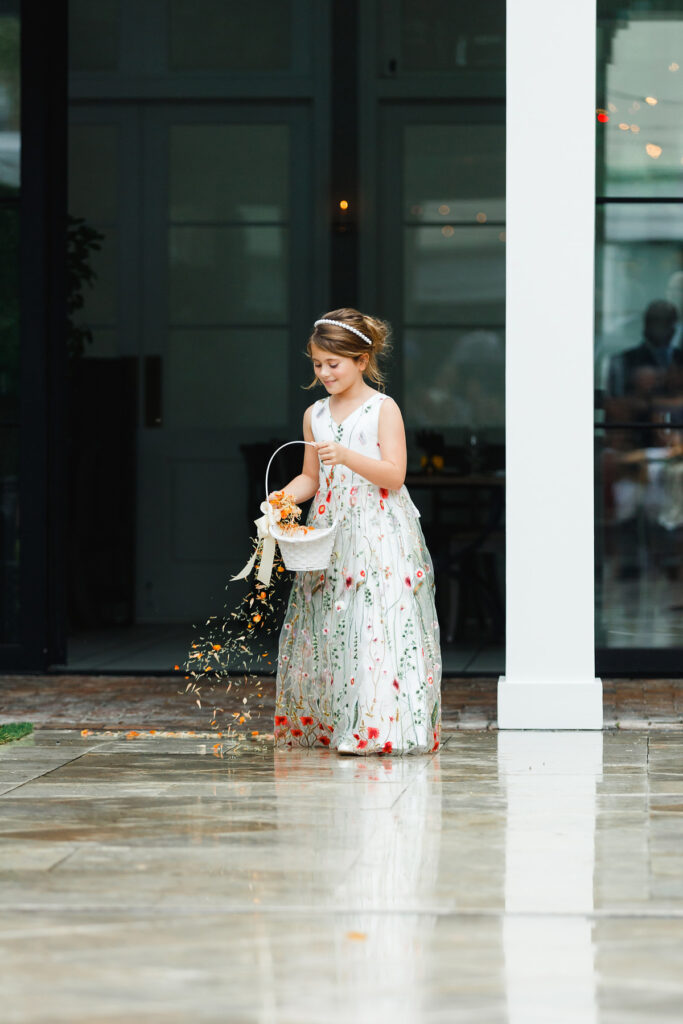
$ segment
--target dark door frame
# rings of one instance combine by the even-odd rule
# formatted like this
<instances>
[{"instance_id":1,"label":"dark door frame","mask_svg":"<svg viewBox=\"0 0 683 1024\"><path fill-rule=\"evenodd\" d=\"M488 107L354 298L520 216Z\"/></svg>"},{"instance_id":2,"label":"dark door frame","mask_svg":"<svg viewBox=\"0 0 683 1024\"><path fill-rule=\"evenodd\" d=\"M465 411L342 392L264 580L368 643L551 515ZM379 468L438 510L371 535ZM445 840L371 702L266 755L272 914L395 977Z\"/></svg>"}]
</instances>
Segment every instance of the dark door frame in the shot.
<instances>
[{"instance_id":1,"label":"dark door frame","mask_svg":"<svg viewBox=\"0 0 683 1024\"><path fill-rule=\"evenodd\" d=\"M19 208L19 291L20 331L19 408L19 635L0 644L0 670L43 670L49 662L62 660L65 643L65 478L66 462L65 425L66 380L66 192L67 0L56 0L46 5L38 0L21 0L21 174Z\"/></svg>"}]
</instances>

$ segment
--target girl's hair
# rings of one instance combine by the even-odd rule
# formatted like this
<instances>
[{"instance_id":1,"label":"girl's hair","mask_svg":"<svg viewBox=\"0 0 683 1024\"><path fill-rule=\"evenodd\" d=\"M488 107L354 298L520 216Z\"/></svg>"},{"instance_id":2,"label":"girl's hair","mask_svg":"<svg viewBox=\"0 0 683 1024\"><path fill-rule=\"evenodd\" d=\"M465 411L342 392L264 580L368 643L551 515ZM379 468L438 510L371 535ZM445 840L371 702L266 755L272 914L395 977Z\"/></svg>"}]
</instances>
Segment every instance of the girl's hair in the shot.
<instances>
[{"instance_id":1,"label":"girl's hair","mask_svg":"<svg viewBox=\"0 0 683 1024\"><path fill-rule=\"evenodd\" d=\"M311 345L314 345L334 355L350 357L356 360L365 353L370 357L363 375L377 385L380 391L384 391L384 376L379 366L379 358L385 356L390 349L391 325L386 321L366 315L351 307L342 307L323 314L319 319L332 319L342 321L355 328L371 340L372 346L353 332L333 324L321 324L315 327L308 341L306 351L312 359ZM320 383L317 377L305 388L309 389Z\"/></svg>"}]
</instances>

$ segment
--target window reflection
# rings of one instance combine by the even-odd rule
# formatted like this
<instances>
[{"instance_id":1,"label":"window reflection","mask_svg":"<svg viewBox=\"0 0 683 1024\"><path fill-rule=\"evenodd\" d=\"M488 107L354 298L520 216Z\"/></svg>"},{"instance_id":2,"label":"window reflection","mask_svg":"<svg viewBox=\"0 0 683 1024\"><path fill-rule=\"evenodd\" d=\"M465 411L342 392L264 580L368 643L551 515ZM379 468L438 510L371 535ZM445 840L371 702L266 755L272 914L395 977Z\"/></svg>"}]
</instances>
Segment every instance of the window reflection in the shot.
<instances>
[{"instance_id":1,"label":"window reflection","mask_svg":"<svg viewBox=\"0 0 683 1024\"><path fill-rule=\"evenodd\" d=\"M681 196L681 159L683 155L683 98L682 94L683 12L674 10L664 0L623 4L616 18L613 6L603 1L599 5L601 12L598 37L600 46L599 83L600 109L605 111L609 120L598 119L598 144L603 153L598 168L599 181L604 180L604 194L612 196Z\"/></svg>"},{"instance_id":2,"label":"window reflection","mask_svg":"<svg viewBox=\"0 0 683 1024\"><path fill-rule=\"evenodd\" d=\"M19 0L1 0L0 5L0 195L12 194L18 190L20 182L20 51Z\"/></svg>"},{"instance_id":3,"label":"window reflection","mask_svg":"<svg viewBox=\"0 0 683 1024\"><path fill-rule=\"evenodd\" d=\"M250 72L289 71L292 63L293 33L291 3L284 0L252 0L248 4L229 0L169 0L169 66L172 71L243 71Z\"/></svg>"},{"instance_id":4,"label":"window reflection","mask_svg":"<svg viewBox=\"0 0 683 1024\"><path fill-rule=\"evenodd\" d=\"M383 52L399 56L399 73L420 74L451 73L467 69L503 69L505 65L505 0L491 0L485 5L470 5L454 3L450 0L403 0L400 5L389 3L380 5L380 32ZM400 18L400 40L393 46L398 14Z\"/></svg>"},{"instance_id":5,"label":"window reflection","mask_svg":"<svg viewBox=\"0 0 683 1024\"><path fill-rule=\"evenodd\" d=\"M17 643L20 633L20 557L19 457L20 447L19 410L19 364L20 348L19 270L20 220L19 207L20 159L20 25L18 0L0 0L0 199L0 349L0 556L3 568L0 586L0 641Z\"/></svg>"},{"instance_id":6,"label":"window reflection","mask_svg":"<svg viewBox=\"0 0 683 1024\"><path fill-rule=\"evenodd\" d=\"M409 425L450 429L504 427L505 224L505 160L504 123L469 122L404 124L402 143L403 171L403 325L405 405Z\"/></svg>"},{"instance_id":7,"label":"window reflection","mask_svg":"<svg viewBox=\"0 0 683 1024\"><path fill-rule=\"evenodd\" d=\"M597 186L598 192L596 278L596 523L597 543L596 636L598 648L677 648L683 646L683 631L678 622L683 600L683 95L681 88L683 44L683 11L665 0L631 0L616 7L607 0L598 0Z\"/></svg>"},{"instance_id":8,"label":"window reflection","mask_svg":"<svg viewBox=\"0 0 683 1024\"><path fill-rule=\"evenodd\" d=\"M408 329L404 336L404 356L408 386L406 390L406 412L408 421L416 426L437 427L504 427L505 419L504 397L505 369L503 330L483 327L460 331L451 329Z\"/></svg>"},{"instance_id":9,"label":"window reflection","mask_svg":"<svg viewBox=\"0 0 683 1024\"><path fill-rule=\"evenodd\" d=\"M683 269L683 208L672 205L617 204L599 216L597 370L601 426L598 432L599 518L599 591L598 641L601 646L627 647L678 646L683 642L677 611L683 600Z\"/></svg>"}]
</instances>

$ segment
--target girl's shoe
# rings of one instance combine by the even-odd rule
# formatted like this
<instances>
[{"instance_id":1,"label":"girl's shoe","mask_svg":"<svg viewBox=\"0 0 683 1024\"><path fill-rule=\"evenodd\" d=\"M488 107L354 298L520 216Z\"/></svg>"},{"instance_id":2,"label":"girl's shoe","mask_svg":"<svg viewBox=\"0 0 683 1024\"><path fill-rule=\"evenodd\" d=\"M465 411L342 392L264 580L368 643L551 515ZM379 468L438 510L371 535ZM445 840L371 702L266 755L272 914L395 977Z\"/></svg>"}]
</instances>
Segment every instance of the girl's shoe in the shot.
<instances>
[{"instance_id":1,"label":"girl's shoe","mask_svg":"<svg viewBox=\"0 0 683 1024\"><path fill-rule=\"evenodd\" d=\"M348 755L353 755L362 754L365 752L358 750L353 742L346 740L342 740L336 749L339 754Z\"/></svg>"}]
</instances>

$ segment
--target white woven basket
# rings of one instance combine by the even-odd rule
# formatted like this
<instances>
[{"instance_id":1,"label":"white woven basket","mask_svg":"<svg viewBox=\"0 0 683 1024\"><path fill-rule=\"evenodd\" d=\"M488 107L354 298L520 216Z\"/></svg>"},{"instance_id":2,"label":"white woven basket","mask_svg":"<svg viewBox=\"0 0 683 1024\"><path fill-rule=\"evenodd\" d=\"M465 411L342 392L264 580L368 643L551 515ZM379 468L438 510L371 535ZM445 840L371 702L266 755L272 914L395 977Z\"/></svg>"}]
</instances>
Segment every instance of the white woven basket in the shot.
<instances>
[{"instance_id":1,"label":"white woven basket","mask_svg":"<svg viewBox=\"0 0 683 1024\"><path fill-rule=\"evenodd\" d=\"M267 512L270 522L270 532L279 545L284 563L286 568L293 571L325 570L329 565L338 526L337 518L330 527L310 527L307 531L293 532L283 531L275 519L272 508L268 500L269 491L268 480L269 471L273 459L281 449L291 444L313 444L306 441L290 441L279 447L270 458L265 475L265 484Z\"/></svg>"}]
</instances>

